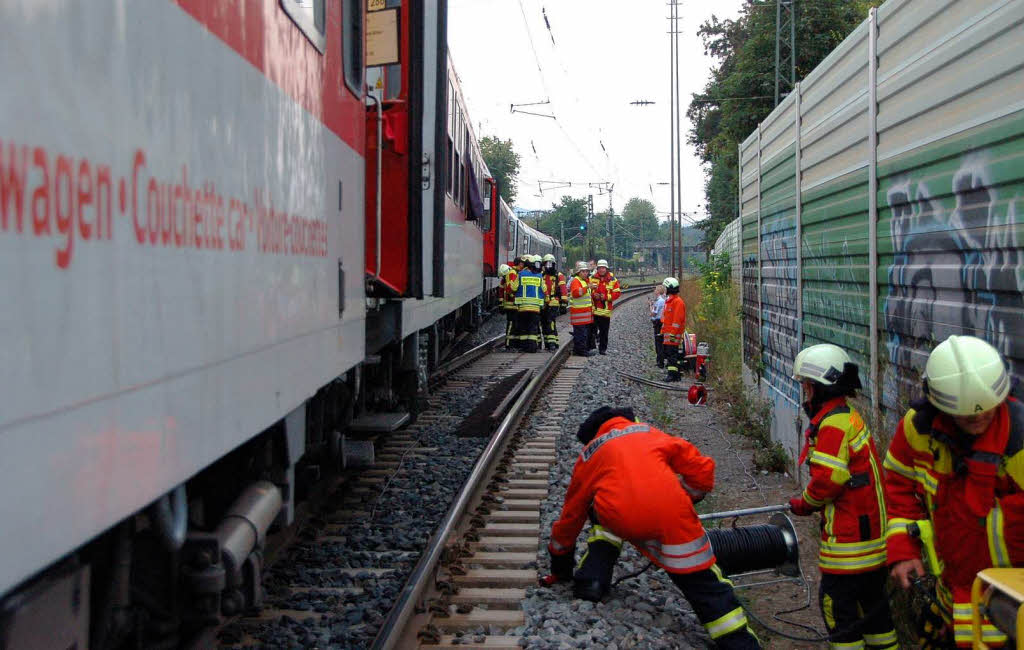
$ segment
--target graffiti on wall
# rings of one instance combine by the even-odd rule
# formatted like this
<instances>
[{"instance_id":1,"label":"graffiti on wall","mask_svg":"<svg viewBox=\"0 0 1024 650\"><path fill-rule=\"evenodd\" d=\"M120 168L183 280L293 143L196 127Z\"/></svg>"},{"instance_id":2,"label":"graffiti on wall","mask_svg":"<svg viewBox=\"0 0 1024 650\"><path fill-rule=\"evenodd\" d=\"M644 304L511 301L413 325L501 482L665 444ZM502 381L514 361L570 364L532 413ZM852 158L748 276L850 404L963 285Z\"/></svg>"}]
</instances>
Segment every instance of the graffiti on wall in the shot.
<instances>
[{"instance_id":1,"label":"graffiti on wall","mask_svg":"<svg viewBox=\"0 0 1024 650\"><path fill-rule=\"evenodd\" d=\"M765 377L770 385L795 402L799 403L799 387L791 378L791 364L797 353L797 324L796 319L798 312L796 253L794 248L795 228L794 218L790 215L774 222L770 231L763 233L761 243L762 271L762 327L760 339L763 347L763 356L765 363Z\"/></svg>"},{"instance_id":2,"label":"graffiti on wall","mask_svg":"<svg viewBox=\"0 0 1024 650\"><path fill-rule=\"evenodd\" d=\"M972 153L962 157L953 175L941 174L920 178L907 174L894 178L885 192L891 215L890 231L894 260L888 271L888 290L884 310L888 362L885 372L884 401L889 408L900 408L899 400L914 394L916 379L934 345L953 334L974 335L991 342L1014 366L1015 374L1022 375L1024 350L1016 349L1024 334L1022 290L1024 286L1024 253L1018 244L1016 230L1018 197L1000 196L1008 190L993 185L983 153Z\"/></svg>"}]
</instances>

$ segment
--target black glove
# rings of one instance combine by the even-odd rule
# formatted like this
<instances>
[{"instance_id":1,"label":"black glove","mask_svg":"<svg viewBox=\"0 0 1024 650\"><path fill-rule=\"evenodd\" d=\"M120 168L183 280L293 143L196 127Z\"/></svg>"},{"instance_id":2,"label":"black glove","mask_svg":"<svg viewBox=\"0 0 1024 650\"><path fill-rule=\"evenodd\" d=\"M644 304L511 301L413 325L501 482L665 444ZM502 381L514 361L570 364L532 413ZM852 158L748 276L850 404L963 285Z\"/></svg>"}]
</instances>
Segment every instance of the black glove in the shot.
<instances>
[{"instance_id":1,"label":"black glove","mask_svg":"<svg viewBox=\"0 0 1024 650\"><path fill-rule=\"evenodd\" d=\"M552 575L556 576L561 581L567 581L572 579L574 567L574 549L562 555L557 555L549 551L551 568Z\"/></svg>"},{"instance_id":2,"label":"black glove","mask_svg":"<svg viewBox=\"0 0 1024 650\"><path fill-rule=\"evenodd\" d=\"M615 417L624 417L631 421L635 421L635 415L631 407L615 408L604 406L592 412L584 422L580 426L576 435L579 441L586 446L596 435L601 426L607 421Z\"/></svg>"}]
</instances>

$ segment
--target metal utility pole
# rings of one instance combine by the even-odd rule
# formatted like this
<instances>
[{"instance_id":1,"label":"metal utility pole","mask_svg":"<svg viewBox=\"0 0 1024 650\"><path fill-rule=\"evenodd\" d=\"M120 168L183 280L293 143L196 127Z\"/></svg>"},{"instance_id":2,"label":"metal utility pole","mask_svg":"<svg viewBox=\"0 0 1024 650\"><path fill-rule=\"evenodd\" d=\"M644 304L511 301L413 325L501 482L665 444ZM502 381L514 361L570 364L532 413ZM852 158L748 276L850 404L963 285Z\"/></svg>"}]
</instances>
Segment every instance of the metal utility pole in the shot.
<instances>
[{"instance_id":1,"label":"metal utility pole","mask_svg":"<svg viewBox=\"0 0 1024 650\"><path fill-rule=\"evenodd\" d=\"M674 34L675 28L675 0L671 1L669 38L670 44L670 169L670 210L669 214L671 239L671 276L676 277L675 255L676 245L675 212L675 181L676 177L675 170L675 131L676 127L675 110L675 94L676 76L675 63L676 59Z\"/></svg>"},{"instance_id":2,"label":"metal utility pole","mask_svg":"<svg viewBox=\"0 0 1024 650\"><path fill-rule=\"evenodd\" d=\"M682 226L682 176L681 153L681 117L682 109L680 93L680 72L679 55L678 0L673 0L675 11L675 19L673 23L673 29L675 44L675 59L676 81L675 85L676 119L676 166L677 180L676 184L677 196L677 210L679 222L679 237L677 249L679 257L678 271L681 277L683 270L683 256L682 251L683 247Z\"/></svg>"},{"instance_id":3,"label":"metal utility pole","mask_svg":"<svg viewBox=\"0 0 1024 650\"><path fill-rule=\"evenodd\" d=\"M610 186L608 191L609 195L609 215L611 234L610 246L611 258L611 264L615 267L615 228L614 217L613 194L613 190Z\"/></svg>"},{"instance_id":4,"label":"metal utility pole","mask_svg":"<svg viewBox=\"0 0 1024 650\"><path fill-rule=\"evenodd\" d=\"M776 0L775 76L774 103L777 107L781 100L795 88L796 78L796 42L795 38L796 16L796 0Z\"/></svg>"}]
</instances>

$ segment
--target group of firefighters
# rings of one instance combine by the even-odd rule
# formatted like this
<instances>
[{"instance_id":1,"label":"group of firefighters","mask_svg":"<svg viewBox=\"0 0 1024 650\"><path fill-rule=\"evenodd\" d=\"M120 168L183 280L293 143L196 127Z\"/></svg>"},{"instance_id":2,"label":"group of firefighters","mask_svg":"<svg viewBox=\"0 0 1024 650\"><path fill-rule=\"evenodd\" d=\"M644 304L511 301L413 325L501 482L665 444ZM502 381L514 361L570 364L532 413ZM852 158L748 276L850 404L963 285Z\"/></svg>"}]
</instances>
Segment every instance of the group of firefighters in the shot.
<instances>
[{"instance_id":1,"label":"group of firefighters","mask_svg":"<svg viewBox=\"0 0 1024 650\"><path fill-rule=\"evenodd\" d=\"M801 383L809 423L799 463L807 463L811 473L805 490L788 505L795 515L820 514L819 601L832 648L898 648L886 586L889 576L897 588L918 590L929 604L915 622L923 649L972 646L971 589L976 573L990 567L1024 567L1024 406L1009 395L1011 382L1004 359L992 345L972 336L951 336L935 348L926 362L922 399L914 403L897 426L888 452L881 462L866 421L849 402L861 387L858 368L842 348L828 343L804 348L795 359L793 377ZM714 461L688 442L636 421L631 409L604 406L590 414L576 434L583 446L575 465L560 518L552 527L549 548L552 572L543 584L571 579L576 597L597 601L607 593L623 541L629 541L679 587L719 648L760 648L730 582L718 568L713 548L693 506L714 487ZM670 379L679 377L678 348L686 317L676 278L668 278L662 283L668 296L663 307L652 306L652 320L659 310L658 325ZM591 324L588 299L593 290L583 264L568 289L574 328ZM1007 638L985 618L981 634L990 647L1000 647ZM575 539L589 520L588 549L574 570ZM935 577L935 588L922 581L929 573Z\"/></svg>"},{"instance_id":2,"label":"group of firefighters","mask_svg":"<svg viewBox=\"0 0 1024 650\"><path fill-rule=\"evenodd\" d=\"M607 261L602 259L593 264L593 272L588 262L578 262L571 280L567 283L564 274L558 271L554 255L548 254L543 257L527 254L518 257L510 263L499 265L499 293L502 307L506 314L506 348L535 353L543 347L550 351L558 348L557 316L567 308L573 330L573 354L590 356L596 348L601 355L607 354L609 329L614 303L621 294L619 282L609 269Z\"/></svg>"}]
</instances>

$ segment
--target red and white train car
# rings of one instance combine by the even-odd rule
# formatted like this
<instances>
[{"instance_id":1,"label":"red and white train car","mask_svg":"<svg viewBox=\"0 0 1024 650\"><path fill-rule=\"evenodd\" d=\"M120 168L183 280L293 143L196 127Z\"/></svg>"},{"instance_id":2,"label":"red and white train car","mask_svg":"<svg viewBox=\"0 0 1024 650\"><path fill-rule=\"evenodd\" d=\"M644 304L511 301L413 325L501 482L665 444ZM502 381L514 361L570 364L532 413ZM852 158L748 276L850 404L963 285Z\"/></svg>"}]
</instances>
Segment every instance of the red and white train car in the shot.
<instances>
[{"instance_id":1,"label":"red and white train car","mask_svg":"<svg viewBox=\"0 0 1024 650\"><path fill-rule=\"evenodd\" d=\"M457 77L446 56L446 0L153 0L149 2L0 0L0 75L9 86L0 101L0 482L0 647L116 647L126 638L156 646L260 600L259 538L275 522L290 523L297 498L322 467L337 463L343 433L402 423L426 389L426 374L458 332L475 326L498 263L536 243L517 219L506 219L470 125Z\"/></svg>"},{"instance_id":2,"label":"red and white train car","mask_svg":"<svg viewBox=\"0 0 1024 650\"><path fill-rule=\"evenodd\" d=\"M181 548L185 527L211 531L237 491L231 486L270 477L277 486L262 504L292 503L295 464L305 447L306 408L315 394L364 360L366 319L363 287L365 154L363 6L361 2L204 0L132 2L5 0L0 5L0 74L9 89L0 95L0 376L0 589L8 643L49 630L53 647L85 647L89 611L100 617L126 578L116 570L117 562L139 563L129 552L138 527L160 534L172 549ZM217 475L214 464L256 440L277 445L264 465ZM34 620L33 598L49 604L45 620Z\"/></svg>"}]
</instances>

